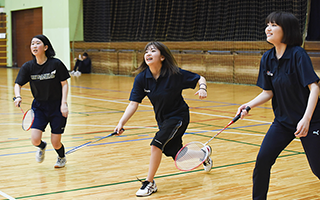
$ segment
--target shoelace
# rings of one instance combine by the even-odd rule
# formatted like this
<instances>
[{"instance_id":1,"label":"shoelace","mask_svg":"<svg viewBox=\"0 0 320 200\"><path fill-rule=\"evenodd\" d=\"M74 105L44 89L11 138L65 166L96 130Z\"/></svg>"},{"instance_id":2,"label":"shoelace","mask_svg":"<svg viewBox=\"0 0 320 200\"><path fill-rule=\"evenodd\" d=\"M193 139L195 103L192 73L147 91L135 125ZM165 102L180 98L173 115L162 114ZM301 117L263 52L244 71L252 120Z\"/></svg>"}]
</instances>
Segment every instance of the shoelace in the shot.
<instances>
[{"instance_id":1,"label":"shoelace","mask_svg":"<svg viewBox=\"0 0 320 200\"><path fill-rule=\"evenodd\" d=\"M139 181L143 184L142 185L141 189L145 189L146 187L150 182L146 180L144 181L140 179L137 177L136 177L138 181Z\"/></svg>"},{"instance_id":2,"label":"shoelace","mask_svg":"<svg viewBox=\"0 0 320 200\"><path fill-rule=\"evenodd\" d=\"M202 163L206 166L209 165L210 165L210 160L208 158L207 160Z\"/></svg>"},{"instance_id":3,"label":"shoelace","mask_svg":"<svg viewBox=\"0 0 320 200\"><path fill-rule=\"evenodd\" d=\"M59 163L63 163L63 158L61 158L59 157L57 162Z\"/></svg>"}]
</instances>

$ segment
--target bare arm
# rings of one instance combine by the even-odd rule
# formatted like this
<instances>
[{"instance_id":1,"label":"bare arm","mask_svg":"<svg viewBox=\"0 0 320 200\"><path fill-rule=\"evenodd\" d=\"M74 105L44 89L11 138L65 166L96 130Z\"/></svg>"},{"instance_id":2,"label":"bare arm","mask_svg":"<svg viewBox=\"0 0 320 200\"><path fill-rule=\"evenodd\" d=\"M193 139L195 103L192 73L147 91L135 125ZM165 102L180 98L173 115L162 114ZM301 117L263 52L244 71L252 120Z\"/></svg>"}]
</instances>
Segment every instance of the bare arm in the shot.
<instances>
[{"instance_id":1,"label":"bare arm","mask_svg":"<svg viewBox=\"0 0 320 200\"><path fill-rule=\"evenodd\" d=\"M66 117L68 116L68 107L67 103L68 87L68 83L66 79L65 81L63 81L61 82L62 88L62 96L61 105L60 109L63 116Z\"/></svg>"},{"instance_id":2,"label":"bare arm","mask_svg":"<svg viewBox=\"0 0 320 200\"><path fill-rule=\"evenodd\" d=\"M310 92L306 109L304 114L302 118L297 125L296 132L294 133L296 137L303 137L307 136L309 129L310 121L314 112L314 110L318 101L319 91L319 85L315 82L313 83L308 85Z\"/></svg>"},{"instance_id":3,"label":"bare arm","mask_svg":"<svg viewBox=\"0 0 320 200\"><path fill-rule=\"evenodd\" d=\"M133 115L136 111L139 105L139 103L138 102L130 101L130 102L125 111L118 124L114 130L114 131L118 133L118 135L121 135L123 132L123 127L126 123Z\"/></svg>"},{"instance_id":4,"label":"bare arm","mask_svg":"<svg viewBox=\"0 0 320 200\"><path fill-rule=\"evenodd\" d=\"M207 88L206 79L202 76L201 76L198 82L199 86L199 90L195 93L195 95L199 95L199 98L202 99L206 98L207 96Z\"/></svg>"},{"instance_id":5,"label":"bare arm","mask_svg":"<svg viewBox=\"0 0 320 200\"><path fill-rule=\"evenodd\" d=\"M244 109L248 106L251 108L257 107L258 106L270 100L273 96L273 92L270 90L263 90L259 95L249 102L244 104L239 107L236 115L237 115L241 112L242 112L241 117L241 119L246 115L249 113Z\"/></svg>"},{"instance_id":6,"label":"bare arm","mask_svg":"<svg viewBox=\"0 0 320 200\"><path fill-rule=\"evenodd\" d=\"M14 87L14 89L15 97L19 97L21 98L16 98L14 101L16 107L19 107L22 101L21 94L21 89L22 85L21 87L20 85L16 83Z\"/></svg>"}]
</instances>

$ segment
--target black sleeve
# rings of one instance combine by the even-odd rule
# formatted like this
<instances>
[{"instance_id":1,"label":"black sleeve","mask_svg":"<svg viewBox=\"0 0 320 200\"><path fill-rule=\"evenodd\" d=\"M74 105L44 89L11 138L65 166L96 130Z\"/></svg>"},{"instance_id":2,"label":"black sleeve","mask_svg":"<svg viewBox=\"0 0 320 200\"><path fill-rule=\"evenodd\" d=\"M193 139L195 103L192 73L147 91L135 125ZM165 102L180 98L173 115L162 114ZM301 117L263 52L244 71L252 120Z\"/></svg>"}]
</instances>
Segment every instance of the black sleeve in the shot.
<instances>
[{"instance_id":1,"label":"black sleeve","mask_svg":"<svg viewBox=\"0 0 320 200\"><path fill-rule=\"evenodd\" d=\"M20 84L18 85L22 86L29 82L30 80L30 66L31 68L30 62L25 62L27 63L24 63L20 69L15 81L15 83Z\"/></svg>"},{"instance_id":2,"label":"black sleeve","mask_svg":"<svg viewBox=\"0 0 320 200\"><path fill-rule=\"evenodd\" d=\"M69 72L68 71L65 65L59 60L58 59L59 64L58 62L57 68L57 72L59 76L60 81L64 81L68 79L69 78L70 78Z\"/></svg>"}]
</instances>

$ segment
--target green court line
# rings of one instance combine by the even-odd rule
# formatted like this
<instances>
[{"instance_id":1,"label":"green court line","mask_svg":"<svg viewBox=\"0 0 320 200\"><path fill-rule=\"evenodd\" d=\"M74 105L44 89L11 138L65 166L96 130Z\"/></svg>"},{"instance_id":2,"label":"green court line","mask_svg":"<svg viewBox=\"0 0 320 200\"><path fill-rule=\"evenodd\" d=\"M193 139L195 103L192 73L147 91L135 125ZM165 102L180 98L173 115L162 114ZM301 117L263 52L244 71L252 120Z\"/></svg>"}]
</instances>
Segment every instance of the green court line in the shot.
<instances>
[{"instance_id":1,"label":"green court line","mask_svg":"<svg viewBox=\"0 0 320 200\"><path fill-rule=\"evenodd\" d=\"M231 129L235 129L236 130L240 129L240 130L253 133L257 133L265 135L265 132L251 130L242 128L237 128L229 127L225 130ZM204 126L211 127L216 127L221 129L225 127L222 126L214 125L202 123L198 123L196 124L200 124Z\"/></svg>"},{"instance_id":2,"label":"green court line","mask_svg":"<svg viewBox=\"0 0 320 200\"><path fill-rule=\"evenodd\" d=\"M258 144L250 143L241 141L233 140L220 137L216 137L215 139L227 141L241 144L249 145L259 147L262 145ZM297 154L305 154L305 152L301 152L292 150L284 149L283 151L289 152ZM199 134L193 134L196 135L202 136L204 137L211 138L212 136L205 135Z\"/></svg>"},{"instance_id":3,"label":"green court line","mask_svg":"<svg viewBox=\"0 0 320 200\"><path fill-rule=\"evenodd\" d=\"M254 146L262 146L260 145L251 143L239 141L229 139L221 138L215 138L218 139L227 141L234 142L238 143L243 144ZM294 151L294 150L285 149L282 151L285 151L297 154L305 154L305 152Z\"/></svg>"},{"instance_id":4,"label":"green court line","mask_svg":"<svg viewBox=\"0 0 320 200\"><path fill-rule=\"evenodd\" d=\"M257 144L245 142L235 140L227 139L219 137L214 138L217 139L233 142L249 145L254 146L260 146L260 144ZM255 131L241 128L237 128L229 127L225 130L231 129L239 131L243 131L247 132L256 133L260 134L265 135L265 132ZM305 154L305 152L301 152L292 150L284 149L284 151L300 154ZM193 135L197 135L210 138L213 136L204 135L202 134L195 134ZM207 123L207 126L212 127L224 128L222 126L212 125L208 125ZM199 124L201 124L200 122Z\"/></svg>"},{"instance_id":5,"label":"green court line","mask_svg":"<svg viewBox=\"0 0 320 200\"><path fill-rule=\"evenodd\" d=\"M70 192L72 192L84 190L93 189L118 185L136 182L139 181L135 179L133 180L124 181L113 183L111 183L100 185L85 187L73 189L51 192L39 194L30 195L28 196L16 197L16 199L24 199L28 198L44 196L58 194ZM168 177L176 176L193 173L199 172L204 170L203 169L199 169L197 170L190 171L184 172L175 173L164 175L156 176L155 179L158 179ZM253 163L257 160L250 160L252 161L247 161L231 164L224 165L215 167L211 168L213 169L218 169L236 166ZM284 155L277 157L280 158L287 157L291 156L300 155L295 153L293 154Z\"/></svg>"},{"instance_id":6,"label":"green court line","mask_svg":"<svg viewBox=\"0 0 320 200\"><path fill-rule=\"evenodd\" d=\"M235 140L227 139L219 137L214 138L216 139L223 140L237 143L249 145L254 146L259 146L261 145L257 144L245 142ZM93 140L93 138L78 138L80 139L69 141L64 141L64 143L66 143L78 141L84 141ZM27 147L30 145L26 146L25 145L23 146L18 146L10 147L0 148L0 150L13 149ZM131 134L125 135L128 136L142 135L147 134L154 133L154 131L149 131L151 132L147 132ZM189 133L190 135L194 135L210 138L213 136L204 135L199 133ZM78 135L83 136L81 135L85 135L81 133L80 134L66 135L64 135L64 138L68 137L68 138L77 136ZM26 139L22 140L16 140L4 142L2 143L8 143L24 141L31 140L29 139ZM305 154L304 152L300 152L292 150L284 149L284 151L290 152L294 153ZM91 134L104 133L111 132L109 131L93 133L88 133ZM241 128L233 128L231 129L243 131L243 129ZM135 128L134 130L144 129L144 127L140 128ZM214 126L216 125L212 125L210 126ZM189 132L185 132L187 133Z\"/></svg>"}]
</instances>

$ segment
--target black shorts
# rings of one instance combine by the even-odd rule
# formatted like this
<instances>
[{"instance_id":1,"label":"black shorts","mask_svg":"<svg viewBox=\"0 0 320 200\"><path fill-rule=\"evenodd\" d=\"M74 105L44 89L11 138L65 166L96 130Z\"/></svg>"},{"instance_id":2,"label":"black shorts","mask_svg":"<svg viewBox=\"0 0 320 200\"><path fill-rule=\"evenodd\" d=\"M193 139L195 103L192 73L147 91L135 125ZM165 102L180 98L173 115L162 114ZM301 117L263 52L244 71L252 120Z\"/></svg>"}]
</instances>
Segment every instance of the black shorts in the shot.
<instances>
[{"instance_id":1,"label":"black shorts","mask_svg":"<svg viewBox=\"0 0 320 200\"><path fill-rule=\"evenodd\" d=\"M182 137L184 134L188 126L189 122L189 115L184 119L183 120L177 119L170 119L166 120L159 126L159 130L154 137L150 145L153 145L157 147L162 150L162 152L167 156L171 156L174 160L178 151L183 147L182 142Z\"/></svg>"},{"instance_id":2,"label":"black shorts","mask_svg":"<svg viewBox=\"0 0 320 200\"><path fill-rule=\"evenodd\" d=\"M38 129L42 131L45 131L46 126L50 123L51 131L51 133L56 134L60 134L64 133L65 128L67 120L62 114L60 110L61 105L61 101L60 100L56 101L40 101L34 100L32 104L32 109L34 110L35 116L34 122L31 128Z\"/></svg>"}]
</instances>

